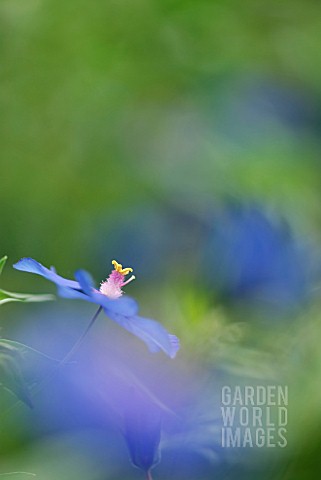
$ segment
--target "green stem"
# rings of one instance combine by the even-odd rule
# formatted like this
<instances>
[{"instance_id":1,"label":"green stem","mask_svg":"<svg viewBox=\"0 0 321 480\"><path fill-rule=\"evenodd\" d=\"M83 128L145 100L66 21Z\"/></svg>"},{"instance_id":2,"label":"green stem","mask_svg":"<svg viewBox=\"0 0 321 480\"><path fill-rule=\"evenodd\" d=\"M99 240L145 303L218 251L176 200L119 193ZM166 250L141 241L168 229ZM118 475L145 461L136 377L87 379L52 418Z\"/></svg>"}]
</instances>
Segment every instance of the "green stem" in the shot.
<instances>
[{"instance_id":1,"label":"green stem","mask_svg":"<svg viewBox=\"0 0 321 480\"><path fill-rule=\"evenodd\" d=\"M98 316L102 310L102 307L100 306L91 320L89 324L83 333L76 342L71 349L65 356L61 361L58 366L59 367L60 367L66 364L75 353L78 349L89 332L94 324Z\"/></svg>"}]
</instances>

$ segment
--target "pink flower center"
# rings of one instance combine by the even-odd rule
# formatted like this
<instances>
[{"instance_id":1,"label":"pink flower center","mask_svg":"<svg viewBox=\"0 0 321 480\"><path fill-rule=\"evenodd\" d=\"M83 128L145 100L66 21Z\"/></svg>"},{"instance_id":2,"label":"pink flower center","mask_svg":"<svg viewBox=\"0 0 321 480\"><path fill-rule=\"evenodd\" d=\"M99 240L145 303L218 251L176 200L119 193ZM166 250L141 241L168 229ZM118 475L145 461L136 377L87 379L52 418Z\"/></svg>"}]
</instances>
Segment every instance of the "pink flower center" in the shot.
<instances>
[{"instance_id":1,"label":"pink flower center","mask_svg":"<svg viewBox=\"0 0 321 480\"><path fill-rule=\"evenodd\" d=\"M112 271L106 281L102 282L100 288L100 292L105 295L111 299L116 299L122 296L123 292L122 287L130 282L136 278L133 274L126 282L125 278L128 273L132 272L132 268L127 268L123 269L121 264L118 264L114 259L112 263L115 269Z\"/></svg>"}]
</instances>

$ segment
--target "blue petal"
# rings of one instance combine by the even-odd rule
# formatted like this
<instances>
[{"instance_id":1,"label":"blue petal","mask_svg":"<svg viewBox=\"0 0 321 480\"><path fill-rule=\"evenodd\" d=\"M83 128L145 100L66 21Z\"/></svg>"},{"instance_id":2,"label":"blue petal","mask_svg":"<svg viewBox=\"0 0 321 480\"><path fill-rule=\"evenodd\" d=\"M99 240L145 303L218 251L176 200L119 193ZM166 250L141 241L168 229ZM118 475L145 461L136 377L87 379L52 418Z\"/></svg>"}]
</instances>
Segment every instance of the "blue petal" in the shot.
<instances>
[{"instance_id":1,"label":"blue petal","mask_svg":"<svg viewBox=\"0 0 321 480\"><path fill-rule=\"evenodd\" d=\"M169 334L169 338L171 345L171 351L172 353L171 358L173 358L177 355L176 354L180 348L180 342L178 337L172 334Z\"/></svg>"},{"instance_id":2,"label":"blue petal","mask_svg":"<svg viewBox=\"0 0 321 480\"><path fill-rule=\"evenodd\" d=\"M91 295L92 291L94 288L94 284L93 280L91 276L87 271L83 270L77 270L75 273L75 278L78 282L83 292L87 294L87 295Z\"/></svg>"},{"instance_id":3,"label":"blue petal","mask_svg":"<svg viewBox=\"0 0 321 480\"><path fill-rule=\"evenodd\" d=\"M79 283L72 280L66 279L58 275L52 266L50 270L35 260L31 258L23 258L12 266L17 270L24 271L37 274L55 283L56 285L66 287L77 289L80 289Z\"/></svg>"},{"instance_id":4,"label":"blue petal","mask_svg":"<svg viewBox=\"0 0 321 480\"><path fill-rule=\"evenodd\" d=\"M137 314L138 310L138 305L136 301L132 297L124 296L118 299L114 300L109 299L105 296L99 293L95 294L95 298L100 298L100 304L104 309L108 316L109 312L130 317Z\"/></svg>"},{"instance_id":5,"label":"blue petal","mask_svg":"<svg viewBox=\"0 0 321 480\"><path fill-rule=\"evenodd\" d=\"M87 301L91 303L96 303L89 296L82 292L82 291L67 287L59 286L57 286L57 292L59 296L63 298L74 299L78 299Z\"/></svg>"},{"instance_id":6,"label":"blue petal","mask_svg":"<svg viewBox=\"0 0 321 480\"><path fill-rule=\"evenodd\" d=\"M137 316L130 316L132 317L114 314L105 310L105 313L113 320L119 324L124 328L145 342L151 352L155 352L162 350L172 358L174 358L179 348L179 341L177 337L168 333L166 329L159 323L154 320L149 319Z\"/></svg>"},{"instance_id":7,"label":"blue petal","mask_svg":"<svg viewBox=\"0 0 321 480\"><path fill-rule=\"evenodd\" d=\"M138 311L138 304L133 298L129 297L122 297L118 299L110 299L106 296L94 289L90 294L90 298L92 302L97 304L103 307L107 315L112 315L113 314L117 315L130 316L136 315Z\"/></svg>"}]
</instances>

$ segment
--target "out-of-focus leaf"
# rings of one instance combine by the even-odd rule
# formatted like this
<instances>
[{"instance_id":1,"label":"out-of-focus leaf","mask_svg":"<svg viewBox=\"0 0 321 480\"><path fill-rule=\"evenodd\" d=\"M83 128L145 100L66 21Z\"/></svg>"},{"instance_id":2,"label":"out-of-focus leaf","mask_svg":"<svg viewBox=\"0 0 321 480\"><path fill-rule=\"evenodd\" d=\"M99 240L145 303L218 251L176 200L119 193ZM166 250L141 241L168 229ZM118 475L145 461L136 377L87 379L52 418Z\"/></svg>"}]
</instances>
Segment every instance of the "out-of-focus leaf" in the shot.
<instances>
[{"instance_id":1,"label":"out-of-focus leaf","mask_svg":"<svg viewBox=\"0 0 321 480\"><path fill-rule=\"evenodd\" d=\"M7 256L3 256L0 260L0 276L2 272L2 271L4 267L8 257Z\"/></svg>"},{"instance_id":2,"label":"out-of-focus leaf","mask_svg":"<svg viewBox=\"0 0 321 480\"><path fill-rule=\"evenodd\" d=\"M6 477L14 475L26 475L30 477L34 477L38 476L34 473L28 472L9 472L7 473L0 473L0 477Z\"/></svg>"},{"instance_id":3,"label":"out-of-focus leaf","mask_svg":"<svg viewBox=\"0 0 321 480\"><path fill-rule=\"evenodd\" d=\"M22 476L20 475L30 476L34 476L35 478L36 474L35 473L27 472L9 472L7 473L0 473L0 476L10 476L17 475Z\"/></svg>"},{"instance_id":4,"label":"out-of-focus leaf","mask_svg":"<svg viewBox=\"0 0 321 480\"><path fill-rule=\"evenodd\" d=\"M20 400L31 408L33 408L26 382L22 374L21 369L22 356L17 348L11 345L4 343L0 343L0 385L11 392Z\"/></svg>"},{"instance_id":5,"label":"out-of-focus leaf","mask_svg":"<svg viewBox=\"0 0 321 480\"><path fill-rule=\"evenodd\" d=\"M0 289L0 305L3 304L11 302L24 302L28 303L33 302L38 302L51 301L55 299L55 296L51 294L24 294L12 292L10 292Z\"/></svg>"},{"instance_id":6,"label":"out-of-focus leaf","mask_svg":"<svg viewBox=\"0 0 321 480\"><path fill-rule=\"evenodd\" d=\"M0 305L11 302L27 302L25 303L36 302L51 301L55 299L55 296L51 294L27 294L23 293L9 292L5 290L0 289ZM8 256L3 256L0 260L0 274L1 274L7 260Z\"/></svg>"},{"instance_id":7,"label":"out-of-focus leaf","mask_svg":"<svg viewBox=\"0 0 321 480\"><path fill-rule=\"evenodd\" d=\"M11 392L20 400L32 408L32 404L29 393L27 382L22 369L28 363L39 365L39 359L49 360L51 362L59 363L60 361L24 344L14 341L6 339L0 339L0 385Z\"/></svg>"},{"instance_id":8,"label":"out-of-focus leaf","mask_svg":"<svg viewBox=\"0 0 321 480\"><path fill-rule=\"evenodd\" d=\"M38 350L24 344L11 340L1 338L0 341L0 353L2 348L10 348L19 352L21 356L25 359L27 355L40 356L48 360L58 363L62 360L56 359Z\"/></svg>"}]
</instances>

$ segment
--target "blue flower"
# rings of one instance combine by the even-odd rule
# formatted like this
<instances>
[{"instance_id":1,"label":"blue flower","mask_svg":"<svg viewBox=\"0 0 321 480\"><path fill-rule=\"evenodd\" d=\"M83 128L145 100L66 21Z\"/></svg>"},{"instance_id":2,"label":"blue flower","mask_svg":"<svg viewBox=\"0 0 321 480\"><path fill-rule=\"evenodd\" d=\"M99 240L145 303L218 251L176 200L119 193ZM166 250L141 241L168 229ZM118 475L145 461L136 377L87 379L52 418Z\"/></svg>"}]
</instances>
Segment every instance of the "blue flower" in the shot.
<instances>
[{"instance_id":1,"label":"blue flower","mask_svg":"<svg viewBox=\"0 0 321 480\"><path fill-rule=\"evenodd\" d=\"M114 260L113 263L114 269L106 281L101 283L100 290L95 289L91 276L85 270L78 270L75 274L75 280L66 279L57 274L54 267L48 269L32 258L24 258L12 266L18 270L37 274L51 281L57 285L58 293L61 297L73 299L81 299L99 305L104 311L106 315L127 330L138 337L146 343L150 351L155 352L162 350L173 359L179 348L179 341L177 337L168 333L164 327L156 321L138 316L138 307L137 303L134 299L127 297L123 297L122 287L131 281L136 277L132 276L129 280L125 281L125 277L133 270L130 268L124 268Z\"/></svg>"},{"instance_id":2,"label":"blue flower","mask_svg":"<svg viewBox=\"0 0 321 480\"><path fill-rule=\"evenodd\" d=\"M297 240L287 223L276 218L270 217L260 205L244 205L228 204L221 214L216 218L203 251L208 267L205 273L210 283L221 295L223 299L237 302L239 309L240 303L260 312L254 318L261 318L265 316L269 319L282 317L291 319L293 314L305 305L311 294L311 286L315 280L319 268L319 262L305 246Z\"/></svg>"},{"instance_id":3,"label":"blue flower","mask_svg":"<svg viewBox=\"0 0 321 480\"><path fill-rule=\"evenodd\" d=\"M130 400L124 413L124 425L123 432L130 455L131 461L134 466L143 470L147 475L146 479L152 479L150 470L160 462L160 446L162 423L162 413L158 405L154 403L145 395L132 386L128 390L128 397Z\"/></svg>"}]
</instances>

